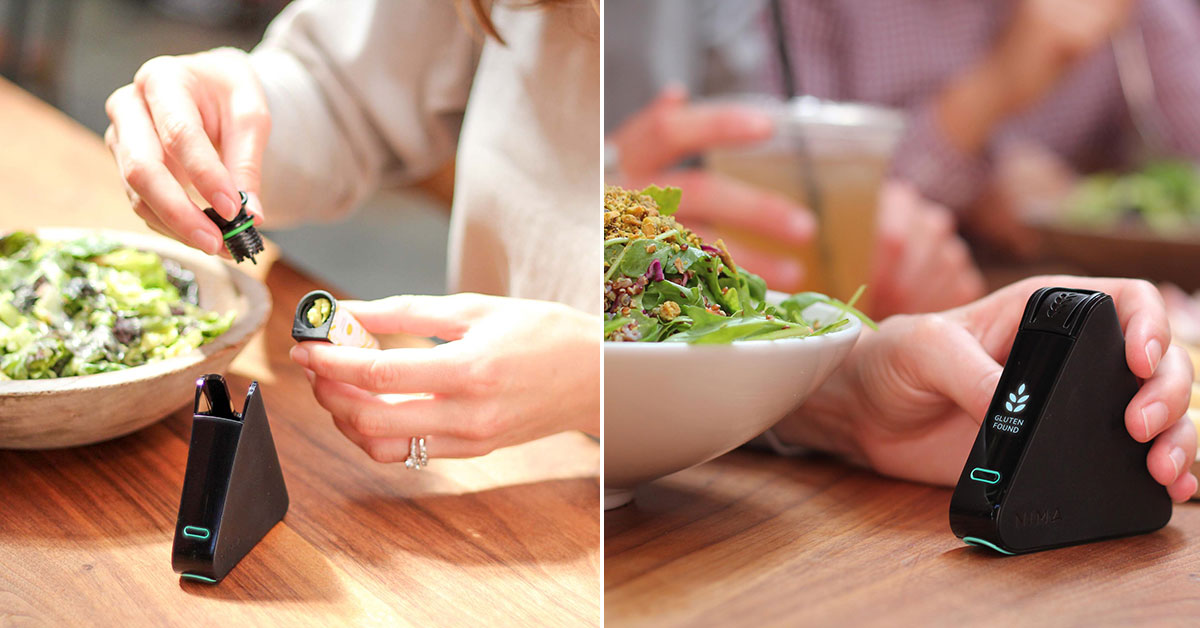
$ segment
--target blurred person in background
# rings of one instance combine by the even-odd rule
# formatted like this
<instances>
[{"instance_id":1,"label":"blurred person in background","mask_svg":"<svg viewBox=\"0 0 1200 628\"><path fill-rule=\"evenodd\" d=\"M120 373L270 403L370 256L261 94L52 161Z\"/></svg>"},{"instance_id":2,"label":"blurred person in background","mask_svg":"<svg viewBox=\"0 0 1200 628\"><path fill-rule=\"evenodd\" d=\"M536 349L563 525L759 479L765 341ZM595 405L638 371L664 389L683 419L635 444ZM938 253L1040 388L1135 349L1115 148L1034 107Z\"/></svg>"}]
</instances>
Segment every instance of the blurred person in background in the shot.
<instances>
[{"instance_id":1,"label":"blurred person in background","mask_svg":"<svg viewBox=\"0 0 1200 628\"><path fill-rule=\"evenodd\" d=\"M1126 430L1138 442L1154 442L1145 464L1176 502L1188 499L1198 487L1189 467L1196 450L1195 425L1185 418L1193 374L1186 351L1174 344L1161 293L1143 280L1035 276L982 297L977 273L954 229L955 217L945 205L964 210L977 202L990 172L988 151L1031 116L1080 82L1088 54L1101 56L1108 34L1136 11L1130 2L1062 3L1065 9L1025 0L986 4L843 3L783 0L779 7L798 93L836 100L878 103L908 111L909 127L880 200L876 269L870 291L893 292L873 313L880 318L895 312L939 312L886 318L878 331L865 331L845 363L804 403L757 442L784 454L817 450L839 455L893 477L952 486L994 391L1028 294L1042 285L1071 285L1111 292L1121 311L1129 366L1144 385L1126 411ZM773 134L771 120L739 106L690 101L689 96L753 91L783 92L769 2L720 3L691 0L606 0L606 166L608 179L633 187L656 182L685 188L679 216L710 239L730 224L797 247L810 245L816 226L797 202L699 168L696 157L714 146L759 143ZM979 60L1021 53L1031 56L1005 58L1018 74L1023 64L1045 64L1005 81L1024 81L980 111L1001 110L1007 116L968 122L975 143L962 143L938 121L938 100L994 61ZM1045 127L1074 142L1080 156L1131 126L1121 117L1122 96L1111 75L1093 103L1085 93L1071 101L1080 111L1045 112ZM739 248L733 257L766 279L787 279L804 269L788 269L791 258L770 259ZM1189 13L1178 1L1138 10ZM1181 14L1175 31L1188 32Z\"/></svg>"},{"instance_id":2,"label":"blurred person in background","mask_svg":"<svg viewBox=\"0 0 1200 628\"><path fill-rule=\"evenodd\" d=\"M457 173L451 224L450 282L455 290L497 295L403 296L368 302L342 302L369 332L434 336L449 341L428 349L369 350L310 342L295 346L291 358L307 372L316 398L346 437L379 461L404 461L416 436L428 437L428 457L471 457L568 429L600 434L600 224L595 215L599 174L599 6L586 0L546 0L527 7L470 0L308 1L293 2L274 22L254 52L226 49L150 60L106 102L111 124L104 137L116 160L134 211L153 229L213 255L222 252L221 233L188 196L193 190L226 219L238 213L239 190L247 192L255 222L275 225L334 218L351 210L375 188L419 181L456 157Z\"/></svg>"},{"instance_id":3,"label":"blurred person in background","mask_svg":"<svg viewBox=\"0 0 1200 628\"><path fill-rule=\"evenodd\" d=\"M895 174L913 183L923 196L957 210L977 209L981 227L999 236L1009 235L1012 208L987 202L1002 158L1024 146L1034 146L1037 171L1064 165L1067 173L1129 168L1150 142L1167 155L1200 160L1200 5L1193 0L1011 0L1004 2L824 2L816 0L781 0L783 23L793 62L792 78L801 93L829 99L865 101L910 111L910 128L896 155ZM1158 132L1147 139L1138 123Z\"/></svg>"},{"instance_id":4,"label":"blurred person in background","mask_svg":"<svg viewBox=\"0 0 1200 628\"><path fill-rule=\"evenodd\" d=\"M685 192L678 217L710 241L723 236L739 264L760 275L771 285L787 289L801 283L807 271L796 255L779 254L741 242L725 230L732 229L778 244L775 251L815 246L816 222L806 208L792 198L701 167L696 157L713 148L754 144L770 138L775 131L770 117L742 106L691 100L695 96L779 91L778 75L772 75L774 49L765 1L723 2L716 0L608 0L605 4L605 112L607 180L634 189L651 184L680 186ZM894 313L936 311L965 303L983 294L983 282L965 243L957 236L953 214L925 198L908 184L896 179L885 184L879 200L877 234L862 233L862 238L875 238L874 269L869 280L870 312L878 318Z\"/></svg>"}]
</instances>

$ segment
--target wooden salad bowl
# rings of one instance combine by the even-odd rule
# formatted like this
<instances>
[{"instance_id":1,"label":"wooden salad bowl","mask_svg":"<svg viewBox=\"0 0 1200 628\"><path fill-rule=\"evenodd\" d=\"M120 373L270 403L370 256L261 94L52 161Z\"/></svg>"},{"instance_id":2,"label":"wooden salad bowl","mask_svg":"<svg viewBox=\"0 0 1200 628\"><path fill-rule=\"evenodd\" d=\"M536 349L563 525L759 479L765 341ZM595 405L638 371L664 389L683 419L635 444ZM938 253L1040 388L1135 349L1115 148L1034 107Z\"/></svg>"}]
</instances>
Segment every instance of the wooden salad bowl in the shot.
<instances>
[{"instance_id":1,"label":"wooden salad bowl","mask_svg":"<svg viewBox=\"0 0 1200 628\"><path fill-rule=\"evenodd\" d=\"M194 400L196 378L207 373L224 373L235 356L244 348L254 334L266 324L272 303L266 286L222 260L163 237L118 231L65 228L37 229L38 236L50 240L68 240L99 232L129 246L152 252L175 261L195 274L202 308L223 312L237 312L230 330L188 354L119 371L53 379L0 381L0 448L23 449L45 449L85 445L122 436L148 426Z\"/></svg>"}]
</instances>

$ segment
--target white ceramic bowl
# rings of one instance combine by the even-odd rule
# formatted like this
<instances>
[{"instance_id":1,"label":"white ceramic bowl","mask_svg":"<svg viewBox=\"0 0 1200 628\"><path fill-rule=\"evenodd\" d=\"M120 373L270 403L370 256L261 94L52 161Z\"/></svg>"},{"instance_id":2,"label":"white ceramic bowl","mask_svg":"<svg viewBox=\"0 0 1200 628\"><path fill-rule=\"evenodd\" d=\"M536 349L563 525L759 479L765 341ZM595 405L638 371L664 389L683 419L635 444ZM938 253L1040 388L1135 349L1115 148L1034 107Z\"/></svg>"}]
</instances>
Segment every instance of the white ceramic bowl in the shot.
<instances>
[{"instance_id":1,"label":"white ceramic bowl","mask_svg":"<svg viewBox=\"0 0 1200 628\"><path fill-rule=\"evenodd\" d=\"M830 334L808 338L737 342L724 345L691 345L683 343L604 343L605 393L604 446L605 509L611 509L629 503L638 485L707 461L752 440L800 404L842 363L860 334L862 322L852 316L848 327ZM843 313L826 304L816 304L805 310L805 316L832 322Z\"/></svg>"},{"instance_id":2,"label":"white ceramic bowl","mask_svg":"<svg viewBox=\"0 0 1200 628\"><path fill-rule=\"evenodd\" d=\"M99 230L126 245L153 252L173 260L196 275L201 307L212 310L237 312L231 328L207 344L187 354L120 371L55 379L0 381L0 448L29 449L57 448L94 443L133 432L159 420L194 400L196 378L207 373L223 373L235 356L265 323L272 304L266 286L227 263L164 237L115 231ZM54 240L71 240L97 230L56 228L37 230L39 237Z\"/></svg>"}]
</instances>

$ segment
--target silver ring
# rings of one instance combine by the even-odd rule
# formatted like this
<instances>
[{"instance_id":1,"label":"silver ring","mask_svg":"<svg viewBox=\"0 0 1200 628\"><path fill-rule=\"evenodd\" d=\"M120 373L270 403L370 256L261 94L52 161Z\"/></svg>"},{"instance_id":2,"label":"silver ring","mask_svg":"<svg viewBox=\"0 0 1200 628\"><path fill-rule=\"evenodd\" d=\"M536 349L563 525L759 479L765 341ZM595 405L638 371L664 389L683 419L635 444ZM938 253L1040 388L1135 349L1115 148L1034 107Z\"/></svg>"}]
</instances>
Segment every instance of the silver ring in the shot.
<instances>
[{"instance_id":1,"label":"silver ring","mask_svg":"<svg viewBox=\"0 0 1200 628\"><path fill-rule=\"evenodd\" d=\"M409 455L404 462L406 468L412 470L420 470L428 465L428 457L425 437L412 437L410 441Z\"/></svg>"}]
</instances>

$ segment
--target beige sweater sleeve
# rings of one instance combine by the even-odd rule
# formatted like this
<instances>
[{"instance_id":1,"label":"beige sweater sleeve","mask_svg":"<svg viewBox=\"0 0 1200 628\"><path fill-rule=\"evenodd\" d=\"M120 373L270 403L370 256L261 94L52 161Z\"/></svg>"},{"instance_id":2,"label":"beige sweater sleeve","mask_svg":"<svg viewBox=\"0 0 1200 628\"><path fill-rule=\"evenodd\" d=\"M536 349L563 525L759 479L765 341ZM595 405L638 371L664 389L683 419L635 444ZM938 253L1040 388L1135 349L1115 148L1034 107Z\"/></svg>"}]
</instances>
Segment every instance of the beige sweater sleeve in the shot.
<instances>
[{"instance_id":1,"label":"beige sweater sleeve","mask_svg":"<svg viewBox=\"0 0 1200 628\"><path fill-rule=\"evenodd\" d=\"M266 93L272 119L272 131L264 159L262 199L271 227L319 219L329 220L353 208L380 185L404 185L429 175L453 156L480 48L459 20L450 0L302 0L292 3L273 23L250 57Z\"/></svg>"}]
</instances>

